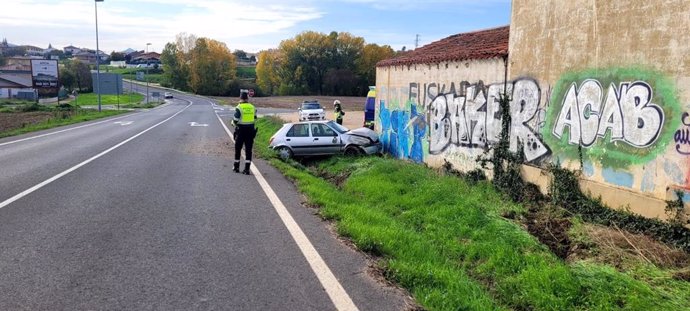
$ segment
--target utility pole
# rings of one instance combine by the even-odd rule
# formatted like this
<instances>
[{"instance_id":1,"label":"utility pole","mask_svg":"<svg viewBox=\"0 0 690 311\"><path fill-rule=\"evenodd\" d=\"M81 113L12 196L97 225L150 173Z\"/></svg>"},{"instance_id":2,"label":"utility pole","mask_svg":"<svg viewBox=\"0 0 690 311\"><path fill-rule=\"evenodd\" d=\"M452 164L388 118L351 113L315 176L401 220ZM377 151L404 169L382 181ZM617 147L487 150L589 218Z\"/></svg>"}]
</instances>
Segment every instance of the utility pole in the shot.
<instances>
[{"instance_id":1,"label":"utility pole","mask_svg":"<svg viewBox=\"0 0 690 311\"><path fill-rule=\"evenodd\" d=\"M147 106L149 103L149 85L148 68L149 64L148 57L149 59L148 52L148 48L151 43L146 43L146 53L147 57L146 70L146 89L147 89L146 100Z\"/></svg>"},{"instance_id":2,"label":"utility pole","mask_svg":"<svg viewBox=\"0 0 690 311\"><path fill-rule=\"evenodd\" d=\"M420 35L418 34L416 35L415 44L415 49L417 49L418 48Z\"/></svg>"}]
</instances>

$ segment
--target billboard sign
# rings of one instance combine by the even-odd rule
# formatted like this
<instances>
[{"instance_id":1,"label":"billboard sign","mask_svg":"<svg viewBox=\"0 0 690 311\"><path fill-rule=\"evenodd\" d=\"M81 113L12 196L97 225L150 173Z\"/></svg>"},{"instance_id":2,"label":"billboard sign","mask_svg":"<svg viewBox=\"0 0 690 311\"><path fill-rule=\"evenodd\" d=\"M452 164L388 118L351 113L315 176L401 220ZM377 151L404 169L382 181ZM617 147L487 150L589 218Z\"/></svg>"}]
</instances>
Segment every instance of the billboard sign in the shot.
<instances>
[{"instance_id":1,"label":"billboard sign","mask_svg":"<svg viewBox=\"0 0 690 311\"><path fill-rule=\"evenodd\" d=\"M92 77L93 87L94 92L100 91L100 94L109 95L116 95L123 94L123 83L121 74L109 73L100 73L97 78L97 73L92 73ZM100 88L97 87L97 81L100 81Z\"/></svg>"},{"instance_id":2,"label":"billboard sign","mask_svg":"<svg viewBox=\"0 0 690 311\"><path fill-rule=\"evenodd\" d=\"M33 86L35 88L49 88L56 89L59 87L58 72L58 60L31 59L32 76Z\"/></svg>"}]
</instances>

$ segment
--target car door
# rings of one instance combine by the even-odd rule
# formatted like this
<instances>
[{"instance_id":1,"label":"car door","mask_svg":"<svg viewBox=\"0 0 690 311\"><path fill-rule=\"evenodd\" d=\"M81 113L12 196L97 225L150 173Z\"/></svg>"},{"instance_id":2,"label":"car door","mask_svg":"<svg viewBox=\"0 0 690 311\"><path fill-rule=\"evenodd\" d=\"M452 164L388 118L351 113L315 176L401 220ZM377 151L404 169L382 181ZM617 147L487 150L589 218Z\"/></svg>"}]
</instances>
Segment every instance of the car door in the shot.
<instances>
[{"instance_id":1,"label":"car door","mask_svg":"<svg viewBox=\"0 0 690 311\"><path fill-rule=\"evenodd\" d=\"M309 123L295 123L286 134L286 143L290 146L292 150L294 155L305 155L310 154L313 142L310 132Z\"/></svg>"},{"instance_id":2,"label":"car door","mask_svg":"<svg viewBox=\"0 0 690 311\"><path fill-rule=\"evenodd\" d=\"M324 123L311 123L311 129L314 145L317 150L318 154L335 154L341 152L341 142L338 134Z\"/></svg>"}]
</instances>

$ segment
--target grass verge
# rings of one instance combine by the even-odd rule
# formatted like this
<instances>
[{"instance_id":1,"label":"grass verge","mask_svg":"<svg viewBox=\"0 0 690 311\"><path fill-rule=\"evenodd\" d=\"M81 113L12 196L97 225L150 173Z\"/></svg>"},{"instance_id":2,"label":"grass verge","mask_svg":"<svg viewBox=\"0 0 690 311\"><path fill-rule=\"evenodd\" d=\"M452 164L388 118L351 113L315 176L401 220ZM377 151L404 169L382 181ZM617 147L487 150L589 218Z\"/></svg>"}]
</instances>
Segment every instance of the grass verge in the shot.
<instances>
[{"instance_id":1,"label":"grass verge","mask_svg":"<svg viewBox=\"0 0 690 311\"><path fill-rule=\"evenodd\" d=\"M144 100L144 95L137 93L126 93L119 96L115 95L101 95L101 105L117 105L119 101L119 105L138 104ZM71 103L79 105L98 105L98 99L97 94L93 93L85 93L79 95L76 100Z\"/></svg>"},{"instance_id":2,"label":"grass verge","mask_svg":"<svg viewBox=\"0 0 690 311\"><path fill-rule=\"evenodd\" d=\"M53 116L43 121L36 123L26 124L20 128L13 129L0 132L0 138L18 135L46 129L78 123L112 116L128 112L124 110L103 110L99 113L97 110L83 109L72 113L61 112L54 112ZM21 113L10 113L20 118L21 118Z\"/></svg>"},{"instance_id":3,"label":"grass verge","mask_svg":"<svg viewBox=\"0 0 690 311\"><path fill-rule=\"evenodd\" d=\"M295 182L308 199L309 204L321 207L320 215L335 222L339 234L350 239L360 249L376 256L385 276L411 292L419 304L431 310L690 310L690 283L674 279L669 273L649 265L638 265L623 274L614 267L585 260L566 262L560 259L518 224L501 216L508 214L525 214L525 208L506 199L486 182L471 184L462 179L445 175L420 165L388 158L331 158L306 167L296 163L285 163L272 157L272 152L267 149L268 139L281 125L270 119L261 119L258 124L260 128L256 143L257 153L264 157Z\"/></svg>"}]
</instances>

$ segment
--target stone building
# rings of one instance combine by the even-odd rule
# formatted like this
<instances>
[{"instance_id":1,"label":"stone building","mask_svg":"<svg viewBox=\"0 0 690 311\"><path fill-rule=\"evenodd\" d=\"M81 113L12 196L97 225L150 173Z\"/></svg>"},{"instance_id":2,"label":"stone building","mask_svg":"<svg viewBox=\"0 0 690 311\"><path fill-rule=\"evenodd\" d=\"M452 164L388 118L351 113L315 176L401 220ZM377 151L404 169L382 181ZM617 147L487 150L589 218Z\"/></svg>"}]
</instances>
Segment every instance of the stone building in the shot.
<instances>
[{"instance_id":1,"label":"stone building","mask_svg":"<svg viewBox=\"0 0 690 311\"><path fill-rule=\"evenodd\" d=\"M464 171L476 168L475 158L485 146L495 142L500 126L500 116L497 112L497 97L504 89L511 99L511 148L514 152L521 145L525 154L524 176L546 190L548 176L541 171L549 162L583 170L582 187L613 207L627 207L644 216L664 218L665 200L675 199L675 190L683 191L690 202L690 118L690 33L686 29L690 17L690 2L685 0L633 1L622 2L581 0L565 1L513 0L510 30L506 27L456 35L377 65L377 122L389 152L399 157L440 166L445 160ZM502 32L509 33L508 49L499 54L501 44L491 33ZM579 149L584 157L580 167Z\"/></svg>"}]
</instances>

